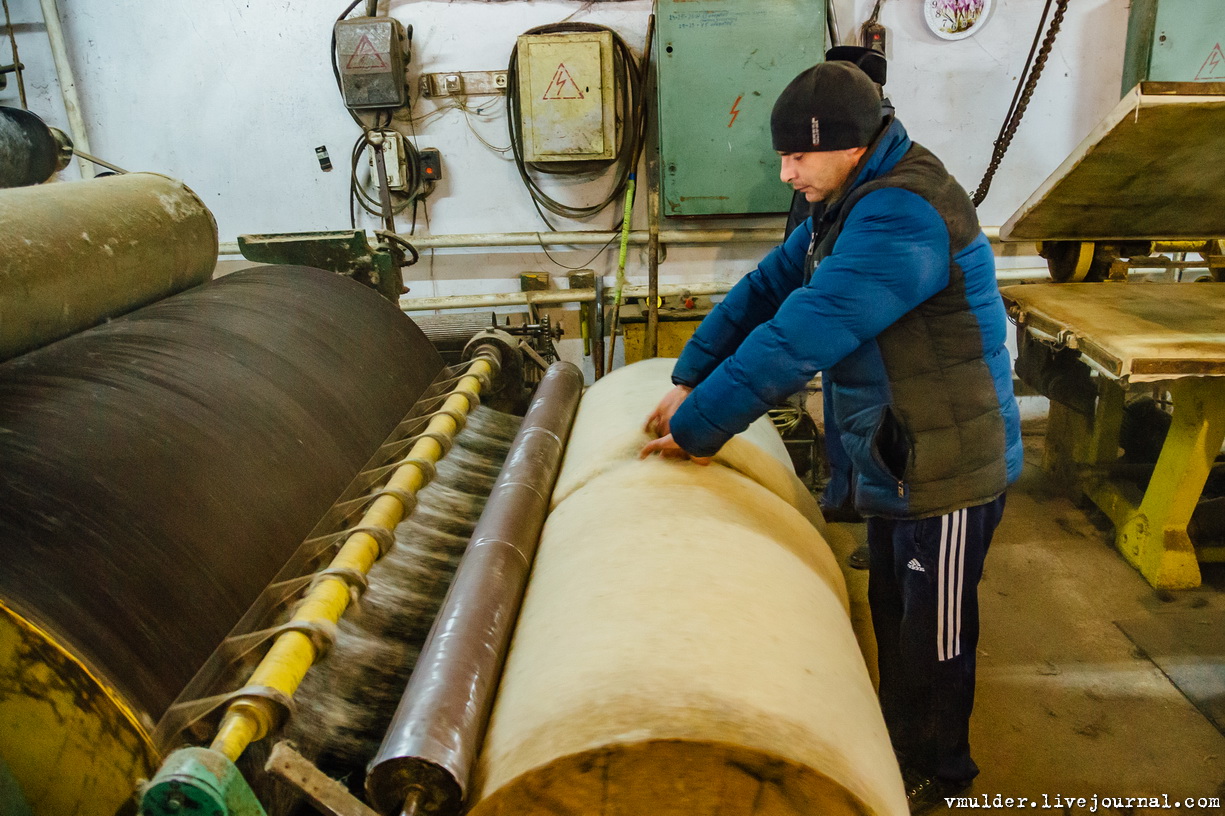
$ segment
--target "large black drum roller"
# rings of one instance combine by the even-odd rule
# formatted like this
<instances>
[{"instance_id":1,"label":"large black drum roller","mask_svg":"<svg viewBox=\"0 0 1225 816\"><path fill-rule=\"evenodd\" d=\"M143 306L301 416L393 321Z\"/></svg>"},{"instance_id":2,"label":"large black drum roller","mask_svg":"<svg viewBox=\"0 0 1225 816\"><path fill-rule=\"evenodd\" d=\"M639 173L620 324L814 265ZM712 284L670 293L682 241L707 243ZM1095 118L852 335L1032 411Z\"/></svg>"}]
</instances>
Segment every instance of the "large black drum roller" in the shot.
<instances>
[{"instance_id":1,"label":"large black drum roller","mask_svg":"<svg viewBox=\"0 0 1225 816\"><path fill-rule=\"evenodd\" d=\"M156 765L150 729L440 371L443 363L422 333L392 304L350 279L306 268L266 267L224 277L0 365L0 690L0 753L36 814L110 813Z\"/></svg>"}]
</instances>

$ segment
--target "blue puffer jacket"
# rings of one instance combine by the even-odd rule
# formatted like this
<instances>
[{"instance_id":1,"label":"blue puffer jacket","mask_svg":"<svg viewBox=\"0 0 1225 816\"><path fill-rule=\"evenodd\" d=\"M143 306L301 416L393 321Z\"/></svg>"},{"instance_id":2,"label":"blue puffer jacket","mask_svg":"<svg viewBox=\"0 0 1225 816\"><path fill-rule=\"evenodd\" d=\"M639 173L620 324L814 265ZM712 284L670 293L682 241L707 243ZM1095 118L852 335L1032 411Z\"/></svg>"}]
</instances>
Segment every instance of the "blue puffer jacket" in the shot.
<instances>
[{"instance_id":1,"label":"blue puffer jacket","mask_svg":"<svg viewBox=\"0 0 1225 816\"><path fill-rule=\"evenodd\" d=\"M670 422L675 441L693 455L712 455L733 435L823 371L828 407L826 425L835 477L822 501L837 506L850 499L863 515L920 519L991 501L1019 476L1022 464L1019 414L1012 390L1010 359L1004 345L1008 325L996 282L992 253L968 196L932 154L910 140L900 122L893 121L848 191L828 207L815 231L811 218L749 273L700 325L674 369L673 382L695 387Z\"/></svg>"}]
</instances>

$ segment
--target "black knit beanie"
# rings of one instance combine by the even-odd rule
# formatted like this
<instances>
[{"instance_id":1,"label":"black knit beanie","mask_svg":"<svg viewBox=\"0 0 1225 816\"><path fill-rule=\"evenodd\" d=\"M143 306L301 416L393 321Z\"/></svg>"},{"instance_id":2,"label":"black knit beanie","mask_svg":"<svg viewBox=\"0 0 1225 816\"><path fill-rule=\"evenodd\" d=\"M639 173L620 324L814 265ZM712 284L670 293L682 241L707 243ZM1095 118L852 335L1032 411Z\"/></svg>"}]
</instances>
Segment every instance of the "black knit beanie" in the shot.
<instances>
[{"instance_id":1,"label":"black knit beanie","mask_svg":"<svg viewBox=\"0 0 1225 816\"><path fill-rule=\"evenodd\" d=\"M776 102L771 115L771 130L774 150L785 153L844 150L869 145L882 125L881 98L875 85L865 72L852 63L844 61L831 61L818 64L797 76L784 90Z\"/></svg>"}]
</instances>

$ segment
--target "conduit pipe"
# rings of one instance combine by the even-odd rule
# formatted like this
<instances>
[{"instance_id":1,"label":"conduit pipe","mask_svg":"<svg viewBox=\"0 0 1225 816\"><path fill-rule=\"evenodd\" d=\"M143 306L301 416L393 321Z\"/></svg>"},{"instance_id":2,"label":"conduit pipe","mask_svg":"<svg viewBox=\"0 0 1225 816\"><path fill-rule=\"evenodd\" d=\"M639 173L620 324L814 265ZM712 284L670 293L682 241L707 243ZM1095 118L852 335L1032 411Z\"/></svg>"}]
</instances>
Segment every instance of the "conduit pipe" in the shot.
<instances>
[{"instance_id":1,"label":"conduit pipe","mask_svg":"<svg viewBox=\"0 0 1225 816\"><path fill-rule=\"evenodd\" d=\"M594 289L562 289L557 290L429 297L423 298L400 298L400 309L405 312L528 305L555 305L573 303L594 302L597 298ZM658 292L659 297L723 295L730 291L735 282L697 282L688 284L659 285ZM1045 266L998 270L996 280L1012 282L1048 279L1049 273ZM623 298L640 298L649 296L649 287L645 285L628 285L623 292ZM606 303L611 299L604 297Z\"/></svg>"},{"instance_id":2,"label":"conduit pipe","mask_svg":"<svg viewBox=\"0 0 1225 816\"><path fill-rule=\"evenodd\" d=\"M522 233L475 233L412 237L411 241L417 249L504 247L579 246L608 244L620 235L616 232L592 231L574 231L570 232ZM736 228L732 229L676 229L658 231L658 241L662 245L755 244L779 244L784 237L782 228ZM639 246L649 245L650 230L634 230L629 233L628 244ZM241 255L237 241L221 243L220 255ZM1000 243L998 226L989 226L982 229L992 243ZM369 241L378 241L376 236L368 235Z\"/></svg>"},{"instance_id":3,"label":"conduit pipe","mask_svg":"<svg viewBox=\"0 0 1225 816\"><path fill-rule=\"evenodd\" d=\"M583 388L583 375L573 364L562 362L551 365L543 377L455 575L453 583L366 779L367 792L374 807L388 814L456 814L464 803L476 754L482 740L565 447Z\"/></svg>"},{"instance_id":4,"label":"conduit pipe","mask_svg":"<svg viewBox=\"0 0 1225 816\"><path fill-rule=\"evenodd\" d=\"M95 177L95 169L91 162L83 158L81 154L92 154L76 88L76 80L70 64L56 0L40 0L42 10L71 133L73 143L78 152L78 163L83 180Z\"/></svg>"}]
</instances>

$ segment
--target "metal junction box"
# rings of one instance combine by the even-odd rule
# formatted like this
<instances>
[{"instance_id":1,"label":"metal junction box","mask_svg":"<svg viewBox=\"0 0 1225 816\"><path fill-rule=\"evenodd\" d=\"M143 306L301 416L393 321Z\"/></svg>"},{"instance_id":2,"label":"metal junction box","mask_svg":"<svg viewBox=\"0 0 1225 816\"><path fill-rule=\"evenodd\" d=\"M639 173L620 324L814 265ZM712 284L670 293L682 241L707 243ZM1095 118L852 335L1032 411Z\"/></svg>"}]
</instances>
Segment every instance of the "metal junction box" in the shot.
<instances>
[{"instance_id":1,"label":"metal junction box","mask_svg":"<svg viewBox=\"0 0 1225 816\"><path fill-rule=\"evenodd\" d=\"M779 162L770 140L769 116L777 96L795 76L823 59L825 39L825 1L815 0L658 0L656 46L663 211L666 216L725 215L786 212L793 192L779 180Z\"/></svg>"},{"instance_id":2,"label":"metal junction box","mask_svg":"<svg viewBox=\"0 0 1225 816\"><path fill-rule=\"evenodd\" d=\"M353 109L402 107L408 102L405 72L405 40L404 31L399 21L388 17L363 17L337 22L334 30L337 50L336 57L346 106Z\"/></svg>"},{"instance_id":3,"label":"metal junction box","mask_svg":"<svg viewBox=\"0 0 1225 816\"><path fill-rule=\"evenodd\" d=\"M1122 93L1125 94L1141 81L1168 82L1225 82L1225 4L1217 0L1131 0L1126 54L1124 63Z\"/></svg>"},{"instance_id":4,"label":"metal junction box","mask_svg":"<svg viewBox=\"0 0 1225 816\"><path fill-rule=\"evenodd\" d=\"M518 91L523 127L524 161L545 162L612 160L616 154L617 128L614 111L613 44L611 31L519 36L517 48Z\"/></svg>"}]
</instances>

